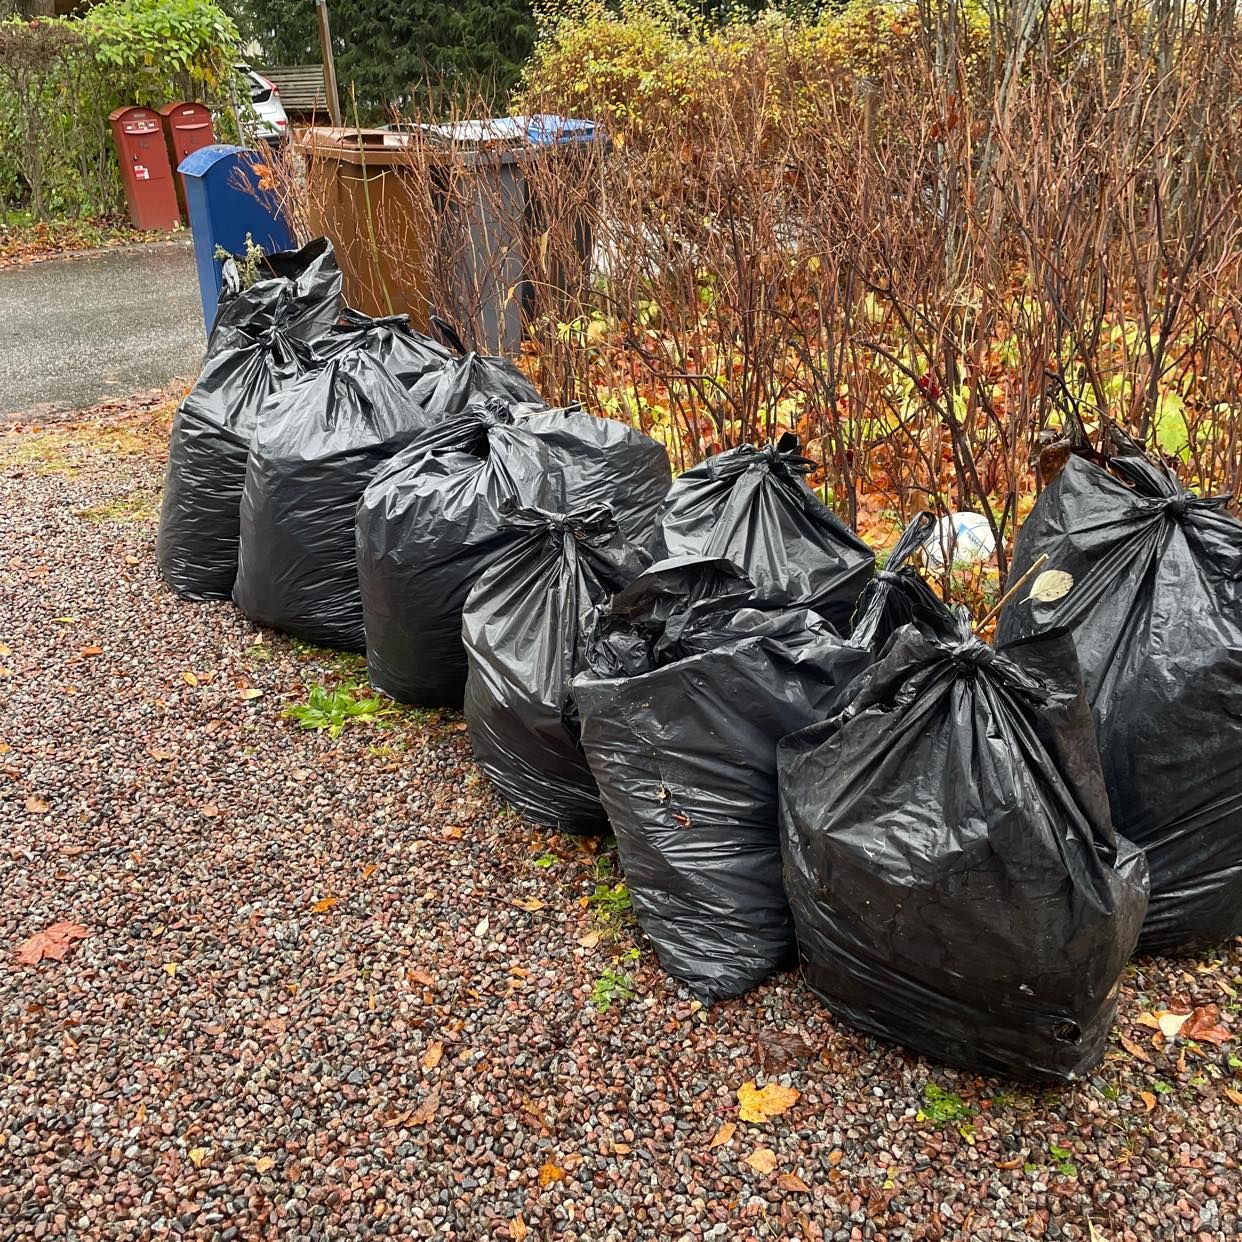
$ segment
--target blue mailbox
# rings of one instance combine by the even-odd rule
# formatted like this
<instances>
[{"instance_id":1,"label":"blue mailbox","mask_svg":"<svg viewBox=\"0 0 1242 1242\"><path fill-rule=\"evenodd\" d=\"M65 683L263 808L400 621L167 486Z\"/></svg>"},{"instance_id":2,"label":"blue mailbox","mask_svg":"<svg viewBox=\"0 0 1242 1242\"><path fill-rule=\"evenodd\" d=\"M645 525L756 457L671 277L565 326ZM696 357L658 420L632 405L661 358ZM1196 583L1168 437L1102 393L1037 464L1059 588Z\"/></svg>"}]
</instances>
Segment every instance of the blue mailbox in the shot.
<instances>
[{"instance_id":1,"label":"blue mailbox","mask_svg":"<svg viewBox=\"0 0 1242 1242\"><path fill-rule=\"evenodd\" d=\"M271 192L260 188L255 165L263 159L255 150L218 143L190 153L177 168L183 179L194 248L206 331L210 333L220 293L222 262L215 257L217 246L232 254L244 254L247 233L267 253L295 249L294 237Z\"/></svg>"}]
</instances>

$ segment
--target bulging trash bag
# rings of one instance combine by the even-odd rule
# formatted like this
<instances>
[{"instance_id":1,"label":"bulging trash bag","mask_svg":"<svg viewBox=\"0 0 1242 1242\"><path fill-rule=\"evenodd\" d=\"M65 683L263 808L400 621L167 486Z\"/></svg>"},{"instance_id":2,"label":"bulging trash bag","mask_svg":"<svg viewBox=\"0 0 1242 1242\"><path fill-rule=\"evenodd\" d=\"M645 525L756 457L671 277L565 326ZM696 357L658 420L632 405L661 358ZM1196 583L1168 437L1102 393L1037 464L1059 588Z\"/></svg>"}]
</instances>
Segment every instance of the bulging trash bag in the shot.
<instances>
[{"instance_id":1,"label":"bulging trash bag","mask_svg":"<svg viewBox=\"0 0 1242 1242\"><path fill-rule=\"evenodd\" d=\"M376 356L360 348L335 357L315 373L271 398L264 409L251 447L240 511L240 556L233 600L250 619L324 646L361 651L365 644L355 548L355 511L372 473L425 428L427 415Z\"/></svg>"},{"instance_id":2,"label":"bulging trash bag","mask_svg":"<svg viewBox=\"0 0 1242 1242\"><path fill-rule=\"evenodd\" d=\"M1139 849L1113 832L1091 720L1069 636L1060 634L1000 654L976 638L962 613L950 638L934 639L908 624L894 635L883 657L860 680L841 715L783 740L779 760L785 876L807 982L838 1019L937 1059L987 1072L1070 1080L1086 1072L1103 1054L1122 971L1139 932L1147 902L1146 865Z\"/></svg>"},{"instance_id":3,"label":"bulging trash bag","mask_svg":"<svg viewBox=\"0 0 1242 1242\"><path fill-rule=\"evenodd\" d=\"M330 240L320 237L296 251L276 252L259 260L259 280L244 287L237 259L231 258L223 263L217 313L210 335L207 358L224 349L240 347L269 329L278 328L286 338L312 348L336 323L342 309L342 278Z\"/></svg>"},{"instance_id":4,"label":"bulging trash bag","mask_svg":"<svg viewBox=\"0 0 1242 1242\"><path fill-rule=\"evenodd\" d=\"M511 404L527 404L541 408L546 405L541 395L520 369L504 358L487 356L466 349L460 338L445 321L433 317L433 326L460 355L447 362L442 368L423 377L412 389L413 395L437 420L464 412L470 405L496 398Z\"/></svg>"},{"instance_id":5,"label":"bulging trash bag","mask_svg":"<svg viewBox=\"0 0 1242 1242\"><path fill-rule=\"evenodd\" d=\"M430 706L461 707L468 669L461 639L462 609L477 576L511 535L503 531L503 512L508 504L558 509L562 500L561 484L544 444L513 422L512 414L503 402L476 405L428 429L374 475L357 510L357 561L367 639L368 672L373 685L399 701Z\"/></svg>"},{"instance_id":6,"label":"bulging trash bag","mask_svg":"<svg viewBox=\"0 0 1242 1242\"><path fill-rule=\"evenodd\" d=\"M1171 955L1221 943L1242 932L1242 524L1224 511L1225 499L1199 499L1129 442L1124 453L1110 458L1111 473L1075 455L1043 491L1017 537L1012 575L1022 575L1045 553L1043 568L1001 613L997 638L1005 643L1064 626L1072 632L1098 731L1104 770L1116 828L1147 852L1153 895L1138 950Z\"/></svg>"},{"instance_id":7,"label":"bulging trash bag","mask_svg":"<svg viewBox=\"0 0 1242 1242\"><path fill-rule=\"evenodd\" d=\"M617 420L592 415L575 406L526 415L522 425L540 437L547 445L566 480L567 502L575 506L601 504L609 506L625 538L645 549L651 549L658 537L657 514L667 495L672 478L667 453L661 445L636 428Z\"/></svg>"},{"instance_id":8,"label":"bulging trash bag","mask_svg":"<svg viewBox=\"0 0 1242 1242\"><path fill-rule=\"evenodd\" d=\"M762 612L747 606L752 586L738 568L717 558L684 557L657 564L616 595L599 620L586 652L589 669L573 680L573 695L581 717L582 742L616 838L635 914L664 967L705 1003L742 993L794 960L794 929L782 882L776 787L776 750L779 739L835 710L846 686L867 662L866 652L845 644L822 618L806 609Z\"/></svg>"},{"instance_id":9,"label":"bulging trash bag","mask_svg":"<svg viewBox=\"0 0 1242 1242\"><path fill-rule=\"evenodd\" d=\"M579 743L578 719L570 697L570 681L582 669L585 628L594 610L633 579L649 564L649 557L626 541L607 506L593 505L560 514L537 508L514 509L502 522L514 539L478 577L464 608L462 634L470 666L463 707L477 763L502 794L529 819L561 831L596 832L607 826L597 787Z\"/></svg>"},{"instance_id":10,"label":"bulging trash bag","mask_svg":"<svg viewBox=\"0 0 1242 1242\"><path fill-rule=\"evenodd\" d=\"M673 484L659 515L663 547L668 555L697 555L727 558L740 566L756 587L757 597L769 605L810 607L844 633L862 589L874 571L874 554L816 496L803 479L814 465L799 454L797 437L785 434L777 444L759 448L747 444L712 457L685 472Z\"/></svg>"},{"instance_id":11,"label":"bulging trash bag","mask_svg":"<svg viewBox=\"0 0 1242 1242\"><path fill-rule=\"evenodd\" d=\"M325 358L354 349L365 350L378 360L394 378L406 388L411 389L426 376L443 368L451 359L450 352L437 342L412 328L406 314L373 318L351 308L344 308L338 324L317 343L317 352Z\"/></svg>"}]
</instances>

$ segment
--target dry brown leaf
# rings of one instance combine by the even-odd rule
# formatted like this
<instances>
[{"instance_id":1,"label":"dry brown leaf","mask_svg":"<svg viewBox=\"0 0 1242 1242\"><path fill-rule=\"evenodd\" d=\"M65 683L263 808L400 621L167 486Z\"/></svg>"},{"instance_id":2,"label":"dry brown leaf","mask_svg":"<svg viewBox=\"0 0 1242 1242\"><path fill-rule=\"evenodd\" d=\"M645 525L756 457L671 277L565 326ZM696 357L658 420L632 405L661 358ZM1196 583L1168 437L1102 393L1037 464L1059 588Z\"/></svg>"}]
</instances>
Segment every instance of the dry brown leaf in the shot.
<instances>
[{"instance_id":1,"label":"dry brown leaf","mask_svg":"<svg viewBox=\"0 0 1242 1242\"><path fill-rule=\"evenodd\" d=\"M763 1123L786 1112L801 1096L797 1089L770 1083L761 1089L751 1080L738 1089L739 1117L744 1122Z\"/></svg>"},{"instance_id":2,"label":"dry brown leaf","mask_svg":"<svg viewBox=\"0 0 1242 1242\"><path fill-rule=\"evenodd\" d=\"M428 1124L433 1118L439 1105L440 1092L439 1088L435 1086L410 1117L410 1124L415 1125Z\"/></svg>"},{"instance_id":3,"label":"dry brown leaf","mask_svg":"<svg viewBox=\"0 0 1242 1242\"><path fill-rule=\"evenodd\" d=\"M513 1218L509 1225L509 1236L512 1242L523 1242L527 1236L528 1228L523 1218L520 1214Z\"/></svg>"},{"instance_id":4,"label":"dry brown leaf","mask_svg":"<svg viewBox=\"0 0 1242 1242\"><path fill-rule=\"evenodd\" d=\"M513 905L527 912L533 912L545 908L546 903L537 898L532 897L530 898L521 898L512 900Z\"/></svg>"},{"instance_id":5,"label":"dry brown leaf","mask_svg":"<svg viewBox=\"0 0 1242 1242\"><path fill-rule=\"evenodd\" d=\"M1155 1064L1149 1053L1140 1045L1126 1036L1121 1034L1120 1041L1123 1048L1133 1057L1148 1064Z\"/></svg>"},{"instance_id":6,"label":"dry brown leaf","mask_svg":"<svg viewBox=\"0 0 1242 1242\"><path fill-rule=\"evenodd\" d=\"M777 1161L775 1153L772 1149L760 1147L747 1156L742 1162L758 1172L768 1174L775 1170Z\"/></svg>"},{"instance_id":7,"label":"dry brown leaf","mask_svg":"<svg viewBox=\"0 0 1242 1242\"><path fill-rule=\"evenodd\" d=\"M582 947L588 949L594 948L600 943L601 937L601 933L597 931L593 931L578 939L576 943Z\"/></svg>"},{"instance_id":8,"label":"dry brown leaf","mask_svg":"<svg viewBox=\"0 0 1242 1242\"><path fill-rule=\"evenodd\" d=\"M103 654L103 648L96 645L90 645L79 648L79 655L83 657L93 657Z\"/></svg>"},{"instance_id":9,"label":"dry brown leaf","mask_svg":"<svg viewBox=\"0 0 1242 1242\"><path fill-rule=\"evenodd\" d=\"M1153 1111L1156 1106L1157 1100L1153 1093L1146 1091L1142 1091L1138 1094L1144 1105L1145 1112L1149 1113Z\"/></svg>"},{"instance_id":10,"label":"dry brown leaf","mask_svg":"<svg viewBox=\"0 0 1242 1242\"><path fill-rule=\"evenodd\" d=\"M312 912L318 914L330 911L339 902L339 897L335 896L327 896L316 901L312 907Z\"/></svg>"},{"instance_id":11,"label":"dry brown leaf","mask_svg":"<svg viewBox=\"0 0 1242 1242\"><path fill-rule=\"evenodd\" d=\"M256 1160L255 1169L260 1174L268 1173L274 1166L274 1159L264 1155Z\"/></svg>"},{"instance_id":12,"label":"dry brown leaf","mask_svg":"<svg viewBox=\"0 0 1242 1242\"><path fill-rule=\"evenodd\" d=\"M422 1065L425 1070L434 1069L441 1061L444 1051L443 1041L437 1040L429 1045L423 1056Z\"/></svg>"},{"instance_id":13,"label":"dry brown leaf","mask_svg":"<svg viewBox=\"0 0 1242 1242\"><path fill-rule=\"evenodd\" d=\"M19 947L16 961L23 965L35 965L45 959L63 961L74 942L86 938L90 934L89 929L75 922L59 921L29 938Z\"/></svg>"},{"instance_id":14,"label":"dry brown leaf","mask_svg":"<svg viewBox=\"0 0 1242 1242\"><path fill-rule=\"evenodd\" d=\"M1240 1107L1242 1107L1242 1092L1231 1088L1225 1088L1224 1093L1228 1099Z\"/></svg>"},{"instance_id":15,"label":"dry brown leaf","mask_svg":"<svg viewBox=\"0 0 1242 1242\"><path fill-rule=\"evenodd\" d=\"M190 1161L196 1169L201 1168L209 1153L207 1149L199 1147L192 1149L188 1152L188 1157Z\"/></svg>"},{"instance_id":16,"label":"dry brown leaf","mask_svg":"<svg viewBox=\"0 0 1242 1242\"><path fill-rule=\"evenodd\" d=\"M840 1149L834 1149L829 1155L828 1160L829 1164L834 1167L840 1164L844 1157L844 1152Z\"/></svg>"},{"instance_id":17,"label":"dry brown leaf","mask_svg":"<svg viewBox=\"0 0 1242 1242\"><path fill-rule=\"evenodd\" d=\"M996 1162L995 1167L999 1169L1008 1170L1016 1169L1022 1166L1024 1162L1024 1157L1020 1155L1008 1161L1000 1161Z\"/></svg>"},{"instance_id":18,"label":"dry brown leaf","mask_svg":"<svg viewBox=\"0 0 1242 1242\"><path fill-rule=\"evenodd\" d=\"M25 800L25 809L32 814L42 814L50 811L50 805L44 800L36 796L31 796Z\"/></svg>"},{"instance_id":19,"label":"dry brown leaf","mask_svg":"<svg viewBox=\"0 0 1242 1242\"><path fill-rule=\"evenodd\" d=\"M612 1149L615 1154L624 1155L632 1153L632 1145L625 1143L614 1143Z\"/></svg>"},{"instance_id":20,"label":"dry brown leaf","mask_svg":"<svg viewBox=\"0 0 1242 1242\"><path fill-rule=\"evenodd\" d=\"M733 1137L736 1131L736 1124L732 1122L725 1122L720 1127L708 1145L709 1149L715 1148L729 1143Z\"/></svg>"},{"instance_id":21,"label":"dry brown leaf","mask_svg":"<svg viewBox=\"0 0 1242 1242\"><path fill-rule=\"evenodd\" d=\"M565 1179L566 1173L564 1169L549 1161L540 1168L538 1179L541 1187L545 1187L551 1184Z\"/></svg>"},{"instance_id":22,"label":"dry brown leaf","mask_svg":"<svg viewBox=\"0 0 1242 1242\"><path fill-rule=\"evenodd\" d=\"M1159 1020L1156 1014L1152 1012L1143 1012L1138 1015L1136 1021L1140 1024L1158 1030L1160 1029Z\"/></svg>"},{"instance_id":23,"label":"dry brown leaf","mask_svg":"<svg viewBox=\"0 0 1242 1242\"><path fill-rule=\"evenodd\" d=\"M434 987L436 982L434 977L428 972L424 970L415 968L407 971L407 978L425 987Z\"/></svg>"},{"instance_id":24,"label":"dry brown leaf","mask_svg":"<svg viewBox=\"0 0 1242 1242\"><path fill-rule=\"evenodd\" d=\"M810 1192L811 1187L795 1174L786 1173L778 1176L777 1184L780 1189L792 1192Z\"/></svg>"},{"instance_id":25,"label":"dry brown leaf","mask_svg":"<svg viewBox=\"0 0 1242 1242\"><path fill-rule=\"evenodd\" d=\"M211 818L215 818L219 816L220 812L218 806L213 803L205 804L201 809L201 813L204 817Z\"/></svg>"},{"instance_id":26,"label":"dry brown leaf","mask_svg":"<svg viewBox=\"0 0 1242 1242\"><path fill-rule=\"evenodd\" d=\"M364 881L369 879L374 874L377 869L377 864L368 864L362 869L361 878Z\"/></svg>"},{"instance_id":27,"label":"dry brown leaf","mask_svg":"<svg viewBox=\"0 0 1242 1242\"><path fill-rule=\"evenodd\" d=\"M247 687L238 691L238 697L243 700L254 700L263 696L264 690L254 687Z\"/></svg>"},{"instance_id":28,"label":"dry brown leaf","mask_svg":"<svg viewBox=\"0 0 1242 1242\"><path fill-rule=\"evenodd\" d=\"M188 686L197 687L199 683L199 679L193 671L184 670L181 675L183 680Z\"/></svg>"},{"instance_id":29,"label":"dry brown leaf","mask_svg":"<svg viewBox=\"0 0 1242 1242\"><path fill-rule=\"evenodd\" d=\"M1220 1015L1219 1007L1212 1003L1195 1009L1188 1017L1180 1032L1183 1039L1222 1045L1233 1039L1233 1033L1219 1023Z\"/></svg>"},{"instance_id":30,"label":"dry brown leaf","mask_svg":"<svg viewBox=\"0 0 1242 1242\"><path fill-rule=\"evenodd\" d=\"M149 757L158 762L166 762L171 761L176 757L170 752L159 750L148 750Z\"/></svg>"}]
</instances>

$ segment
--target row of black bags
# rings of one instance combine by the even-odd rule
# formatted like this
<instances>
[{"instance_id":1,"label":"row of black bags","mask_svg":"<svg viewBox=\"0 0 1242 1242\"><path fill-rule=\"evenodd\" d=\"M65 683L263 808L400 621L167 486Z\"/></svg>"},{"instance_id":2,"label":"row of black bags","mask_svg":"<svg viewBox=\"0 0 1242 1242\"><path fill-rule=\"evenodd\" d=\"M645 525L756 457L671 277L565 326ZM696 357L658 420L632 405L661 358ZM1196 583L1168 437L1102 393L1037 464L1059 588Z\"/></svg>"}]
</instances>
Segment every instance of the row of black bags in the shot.
<instances>
[{"instance_id":1,"label":"row of black bags","mask_svg":"<svg viewBox=\"0 0 1242 1242\"><path fill-rule=\"evenodd\" d=\"M363 646L373 684L405 702L463 706L479 764L503 794L532 820L569 832L614 828L636 915L666 968L704 1001L738 994L803 955L808 981L840 1018L938 1057L999 1071L1068 1079L1097 1060L1147 903L1145 860L1113 823L1151 852L1155 889L1143 946L1168 951L1219 942L1240 930L1242 843L1239 833L1239 525L1135 453L1105 470L1075 458L1039 500L1018 541L1018 573L1042 554L1073 583L1057 602L1020 593L1001 618L1001 651L983 645L910 566L933 523L919 519L874 578L872 553L808 489L796 442L724 452L670 482L664 450L632 429L576 411L549 411L514 367L431 342L400 323L343 316L323 249L270 274L279 291L237 293L212 334L208 392L188 396L175 428L160 549L165 575L186 595L232 595L252 618L332 646ZM213 433L228 451L193 455L212 394L226 388ZM214 565L225 578L230 538L235 583L203 591ZM1193 798L1178 767L1191 751L1200 759ZM1141 524L1144 572L1129 576ZM1126 720L1135 696L1148 720ZM334 308L312 308L314 286Z\"/></svg>"}]
</instances>

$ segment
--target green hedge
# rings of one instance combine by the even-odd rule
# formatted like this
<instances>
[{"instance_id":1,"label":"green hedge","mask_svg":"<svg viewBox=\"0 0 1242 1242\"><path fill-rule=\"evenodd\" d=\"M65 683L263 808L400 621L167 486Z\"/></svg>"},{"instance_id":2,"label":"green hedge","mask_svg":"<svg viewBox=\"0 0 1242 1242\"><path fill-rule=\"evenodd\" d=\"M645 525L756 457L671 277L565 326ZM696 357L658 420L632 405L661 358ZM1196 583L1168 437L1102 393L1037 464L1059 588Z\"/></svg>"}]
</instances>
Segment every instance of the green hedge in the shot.
<instances>
[{"instance_id":1,"label":"green hedge","mask_svg":"<svg viewBox=\"0 0 1242 1242\"><path fill-rule=\"evenodd\" d=\"M105 215L118 210L124 201L107 118L112 109L129 103L153 107L181 98L194 98L215 106L226 102L238 41L236 25L213 0L108 0L76 18L0 21L0 206L6 216L29 213L35 218ZM219 114L228 135L232 116L227 108Z\"/></svg>"}]
</instances>

